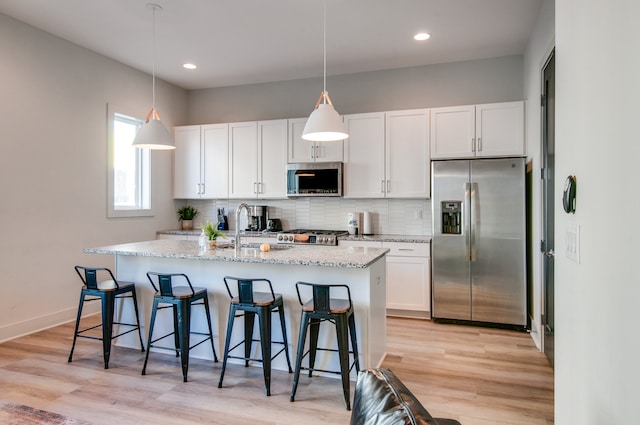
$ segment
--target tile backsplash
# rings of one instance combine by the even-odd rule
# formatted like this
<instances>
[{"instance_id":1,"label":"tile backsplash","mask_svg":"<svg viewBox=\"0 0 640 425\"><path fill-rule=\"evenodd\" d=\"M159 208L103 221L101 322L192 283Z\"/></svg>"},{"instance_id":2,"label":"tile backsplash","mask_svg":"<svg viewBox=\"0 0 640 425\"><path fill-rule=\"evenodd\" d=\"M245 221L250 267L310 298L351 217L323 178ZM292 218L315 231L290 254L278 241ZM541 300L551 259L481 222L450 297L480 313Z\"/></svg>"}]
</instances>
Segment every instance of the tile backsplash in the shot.
<instances>
[{"instance_id":1,"label":"tile backsplash","mask_svg":"<svg viewBox=\"0 0 640 425\"><path fill-rule=\"evenodd\" d=\"M242 202L252 205L264 205L268 206L269 217L281 219L284 230L297 228L343 230L347 230L347 217L349 212L359 212L370 211L373 224L374 234L414 235L431 235L431 199L356 199L334 198L298 198L300 199L266 200L191 200L186 202L198 209L200 213L194 221L194 228L198 228L208 220L217 222L217 208L225 208L231 229L235 229L235 209Z\"/></svg>"}]
</instances>

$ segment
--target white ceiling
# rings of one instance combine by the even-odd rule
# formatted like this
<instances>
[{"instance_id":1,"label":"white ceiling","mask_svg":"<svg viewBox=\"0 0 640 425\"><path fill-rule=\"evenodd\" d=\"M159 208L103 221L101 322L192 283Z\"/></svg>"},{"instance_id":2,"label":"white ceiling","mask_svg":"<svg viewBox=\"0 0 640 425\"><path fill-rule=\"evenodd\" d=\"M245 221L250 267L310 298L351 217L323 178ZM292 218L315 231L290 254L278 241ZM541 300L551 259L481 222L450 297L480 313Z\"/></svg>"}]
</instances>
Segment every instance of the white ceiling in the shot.
<instances>
[{"instance_id":1,"label":"white ceiling","mask_svg":"<svg viewBox=\"0 0 640 425\"><path fill-rule=\"evenodd\" d=\"M145 5L152 1L164 9L156 14L156 76L186 89L196 89L298 79L322 76L323 43L322 0L0 0L0 12L145 72L152 72L152 10ZM327 0L327 74L333 75L523 54L543 0ZM415 42L412 37L419 30L433 34L428 42ZM199 66L195 71L184 70L181 65L191 61Z\"/></svg>"}]
</instances>

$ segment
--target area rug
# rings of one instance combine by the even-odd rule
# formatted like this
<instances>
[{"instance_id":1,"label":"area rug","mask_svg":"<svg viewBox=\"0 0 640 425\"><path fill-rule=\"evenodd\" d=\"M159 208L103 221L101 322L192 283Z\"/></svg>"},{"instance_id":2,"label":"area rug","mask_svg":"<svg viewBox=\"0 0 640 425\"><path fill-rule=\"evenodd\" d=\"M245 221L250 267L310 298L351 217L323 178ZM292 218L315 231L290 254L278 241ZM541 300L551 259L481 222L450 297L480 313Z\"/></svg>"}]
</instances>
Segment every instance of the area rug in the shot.
<instances>
[{"instance_id":1,"label":"area rug","mask_svg":"<svg viewBox=\"0 0 640 425\"><path fill-rule=\"evenodd\" d=\"M43 410L36 409L28 406L8 401L0 400L0 424L5 425L91 425L90 423L72 418L59 414Z\"/></svg>"}]
</instances>

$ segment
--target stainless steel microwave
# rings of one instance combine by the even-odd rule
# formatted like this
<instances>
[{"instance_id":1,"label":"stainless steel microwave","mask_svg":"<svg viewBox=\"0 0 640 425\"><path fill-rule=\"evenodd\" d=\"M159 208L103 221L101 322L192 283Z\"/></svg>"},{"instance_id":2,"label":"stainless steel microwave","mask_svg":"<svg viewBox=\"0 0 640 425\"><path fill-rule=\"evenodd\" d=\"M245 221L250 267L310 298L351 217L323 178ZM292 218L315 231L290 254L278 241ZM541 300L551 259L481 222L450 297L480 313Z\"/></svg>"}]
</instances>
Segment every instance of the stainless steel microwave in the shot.
<instances>
[{"instance_id":1,"label":"stainless steel microwave","mask_svg":"<svg viewBox=\"0 0 640 425\"><path fill-rule=\"evenodd\" d=\"M326 162L324 163L297 163L287 164L287 196L292 197L338 197L342 196L343 188L343 162Z\"/></svg>"}]
</instances>

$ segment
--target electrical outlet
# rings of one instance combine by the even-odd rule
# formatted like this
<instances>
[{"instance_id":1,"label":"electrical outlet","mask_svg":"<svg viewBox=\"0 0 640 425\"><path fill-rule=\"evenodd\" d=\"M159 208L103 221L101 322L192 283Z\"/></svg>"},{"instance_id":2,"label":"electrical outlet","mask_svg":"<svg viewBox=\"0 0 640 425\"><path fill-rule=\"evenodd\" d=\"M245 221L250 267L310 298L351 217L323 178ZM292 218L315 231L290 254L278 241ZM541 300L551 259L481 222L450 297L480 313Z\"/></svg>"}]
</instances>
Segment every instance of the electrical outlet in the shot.
<instances>
[{"instance_id":1,"label":"electrical outlet","mask_svg":"<svg viewBox=\"0 0 640 425\"><path fill-rule=\"evenodd\" d=\"M414 210L414 219L417 220L422 220L423 218L423 211L421 209L418 209Z\"/></svg>"},{"instance_id":2,"label":"electrical outlet","mask_svg":"<svg viewBox=\"0 0 640 425\"><path fill-rule=\"evenodd\" d=\"M580 225L576 223L570 223L566 231L565 236L566 241L565 254L567 258L579 264L580 262Z\"/></svg>"}]
</instances>

